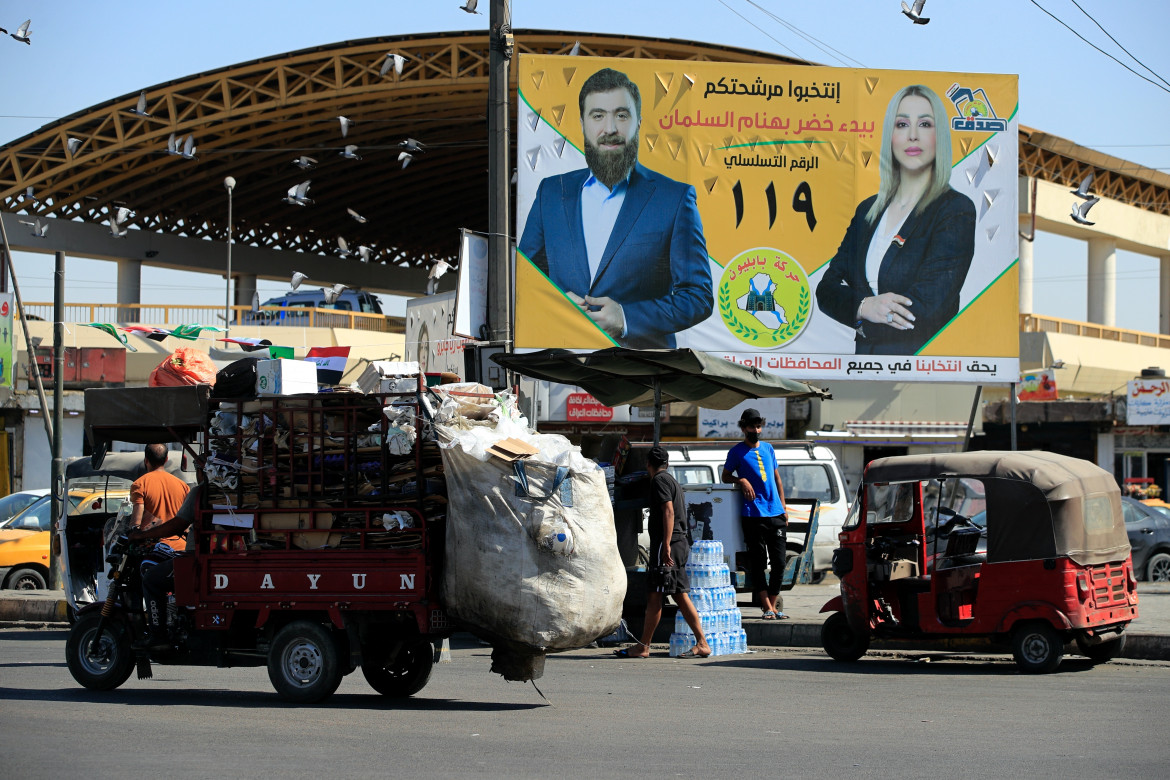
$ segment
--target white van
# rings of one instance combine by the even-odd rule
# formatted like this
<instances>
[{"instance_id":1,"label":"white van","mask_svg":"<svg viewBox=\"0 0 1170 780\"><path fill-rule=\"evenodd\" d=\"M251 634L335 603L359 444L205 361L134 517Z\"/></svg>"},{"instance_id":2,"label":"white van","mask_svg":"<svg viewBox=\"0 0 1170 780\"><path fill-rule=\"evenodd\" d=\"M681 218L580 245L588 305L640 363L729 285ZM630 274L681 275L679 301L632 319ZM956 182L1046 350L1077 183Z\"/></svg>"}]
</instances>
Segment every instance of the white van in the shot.
<instances>
[{"instance_id":1,"label":"white van","mask_svg":"<svg viewBox=\"0 0 1170 780\"><path fill-rule=\"evenodd\" d=\"M818 579L830 570L833 550L838 546L838 535L847 515L850 502L837 460L830 449L808 442L783 440L770 442L774 448L786 499L816 499L818 503L818 528L814 542L814 569ZM670 452L669 470L687 492L688 510L695 505L711 504L713 535L724 543L725 554L734 564L734 553L745 549L739 522L741 499L738 487L721 483L722 470L728 452L735 442L663 442L661 446ZM798 550L803 542L802 534L788 539L789 549ZM696 532L695 539L703 538Z\"/></svg>"}]
</instances>

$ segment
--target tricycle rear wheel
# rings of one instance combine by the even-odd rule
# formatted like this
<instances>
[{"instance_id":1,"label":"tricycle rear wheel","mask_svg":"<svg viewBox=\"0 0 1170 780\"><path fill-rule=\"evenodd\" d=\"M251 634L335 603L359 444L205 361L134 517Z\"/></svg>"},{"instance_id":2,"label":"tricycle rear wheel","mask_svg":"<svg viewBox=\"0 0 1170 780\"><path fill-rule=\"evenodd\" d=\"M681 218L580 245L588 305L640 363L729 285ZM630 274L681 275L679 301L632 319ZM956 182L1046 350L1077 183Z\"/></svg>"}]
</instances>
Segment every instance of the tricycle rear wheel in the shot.
<instances>
[{"instance_id":1,"label":"tricycle rear wheel","mask_svg":"<svg viewBox=\"0 0 1170 780\"><path fill-rule=\"evenodd\" d=\"M110 618L105 621L96 647L91 651L91 644L98 635L98 624L102 619L100 613L95 611L78 617L71 630L66 644L66 658L68 667L75 680L89 690L106 691L115 689L127 680L135 666L135 657L131 647L131 639L127 624L118 618Z\"/></svg>"},{"instance_id":2,"label":"tricycle rear wheel","mask_svg":"<svg viewBox=\"0 0 1170 780\"><path fill-rule=\"evenodd\" d=\"M1112 660L1120 655L1126 643L1126 635L1122 634L1114 639L1092 645L1088 644L1083 637L1077 637L1076 641L1079 652L1087 657L1094 663L1104 663Z\"/></svg>"},{"instance_id":3,"label":"tricycle rear wheel","mask_svg":"<svg viewBox=\"0 0 1170 780\"><path fill-rule=\"evenodd\" d=\"M1016 628L1012 633L1011 646L1016 663L1024 672L1040 674L1051 672L1058 667L1063 657L1064 643L1059 635L1047 622L1030 622Z\"/></svg>"},{"instance_id":4,"label":"tricycle rear wheel","mask_svg":"<svg viewBox=\"0 0 1170 780\"><path fill-rule=\"evenodd\" d=\"M434 647L430 642L420 640L403 646L392 662L386 663L385 653L378 653L370 649L363 650L362 672L369 684L380 694L391 697L409 697L423 689L429 681L433 669Z\"/></svg>"},{"instance_id":5,"label":"tricycle rear wheel","mask_svg":"<svg viewBox=\"0 0 1170 780\"><path fill-rule=\"evenodd\" d=\"M313 703L321 701L330 696L340 684L343 674L337 647L331 634L321 624L302 620L290 623L276 632L268 657L268 669L270 680L278 694L286 700L297 703Z\"/></svg>"},{"instance_id":6,"label":"tricycle rear wheel","mask_svg":"<svg viewBox=\"0 0 1170 780\"><path fill-rule=\"evenodd\" d=\"M859 634L849 624L845 614L841 612L836 612L829 617L822 626L821 637L823 647L828 655L837 661L848 662L854 662L858 660L867 652L869 644L869 636Z\"/></svg>"}]
</instances>

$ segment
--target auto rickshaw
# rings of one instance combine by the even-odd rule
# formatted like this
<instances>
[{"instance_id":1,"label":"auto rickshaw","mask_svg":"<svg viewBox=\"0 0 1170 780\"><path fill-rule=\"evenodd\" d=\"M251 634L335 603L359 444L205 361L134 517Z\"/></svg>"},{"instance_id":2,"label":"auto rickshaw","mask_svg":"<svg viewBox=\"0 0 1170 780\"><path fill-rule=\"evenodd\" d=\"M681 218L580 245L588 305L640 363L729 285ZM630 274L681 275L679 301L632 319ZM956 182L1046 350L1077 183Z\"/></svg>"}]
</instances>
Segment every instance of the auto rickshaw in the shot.
<instances>
[{"instance_id":1,"label":"auto rickshaw","mask_svg":"<svg viewBox=\"0 0 1170 780\"><path fill-rule=\"evenodd\" d=\"M1062 661L1065 643L1074 639L1080 652L1096 663L1114 659L1124 647L1126 626L1138 616L1138 597L1118 488L1112 475L1089 462L1050 452L977 452L889 457L870 462L834 554L833 571L841 580L841 593L820 610L831 613L821 630L824 650L837 661L856 661L866 653L872 637L914 641L978 636L1010 645L1017 665L1028 673L1052 672ZM983 517L983 527L973 517Z\"/></svg>"}]
</instances>

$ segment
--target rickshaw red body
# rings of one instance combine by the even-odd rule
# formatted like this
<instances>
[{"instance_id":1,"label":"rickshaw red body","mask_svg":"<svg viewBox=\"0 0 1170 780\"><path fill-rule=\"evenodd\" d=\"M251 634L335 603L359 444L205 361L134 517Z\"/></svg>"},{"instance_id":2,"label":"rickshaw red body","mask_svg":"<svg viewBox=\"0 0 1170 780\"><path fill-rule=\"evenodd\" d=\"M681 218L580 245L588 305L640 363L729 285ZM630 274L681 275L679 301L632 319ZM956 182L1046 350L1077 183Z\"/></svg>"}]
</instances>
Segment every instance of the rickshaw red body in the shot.
<instances>
[{"instance_id":1,"label":"rickshaw red body","mask_svg":"<svg viewBox=\"0 0 1170 780\"><path fill-rule=\"evenodd\" d=\"M1120 507L1119 492L1111 475L1089 463L1049 453L984 452L879 459L870 464L834 558L834 569L841 581L841 596L827 603L821 612L840 612L848 625L831 615L824 633L826 651L843 661L863 655L871 637L931 640L964 637L982 637L1011 642L1017 654L1028 630L1064 642L1074 640L1095 660L1107 660L1122 649L1124 628L1138 616L1138 599ZM944 551L931 529L939 529L939 504L924 496L924 487L944 496L951 479L982 482L987 496L986 525L981 534L970 520L961 516L950 532L960 537ZM901 507L883 517L876 489L894 489L900 490ZM1054 663L1050 658L1028 671L1049 671L1059 663L1059 653ZM976 553L973 541L988 536L987 554Z\"/></svg>"}]
</instances>

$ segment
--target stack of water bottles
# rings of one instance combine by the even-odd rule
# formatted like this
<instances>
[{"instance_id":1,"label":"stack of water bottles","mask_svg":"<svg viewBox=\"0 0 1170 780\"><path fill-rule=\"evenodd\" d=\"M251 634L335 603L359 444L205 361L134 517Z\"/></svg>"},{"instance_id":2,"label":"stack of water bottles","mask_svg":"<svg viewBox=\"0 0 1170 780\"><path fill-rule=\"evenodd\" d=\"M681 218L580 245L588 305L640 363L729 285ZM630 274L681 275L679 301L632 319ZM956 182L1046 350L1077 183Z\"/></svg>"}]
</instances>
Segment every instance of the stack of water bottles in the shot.
<instances>
[{"instance_id":1,"label":"stack of water bottles","mask_svg":"<svg viewBox=\"0 0 1170 780\"><path fill-rule=\"evenodd\" d=\"M731 584L729 567L724 559L722 541L696 541L691 548L686 569L690 584L689 595L699 615L703 631L714 655L738 654L747 652L746 634L743 629L735 591ZM695 636L680 611L676 616L674 631L670 639L670 657L677 657L695 646Z\"/></svg>"}]
</instances>

